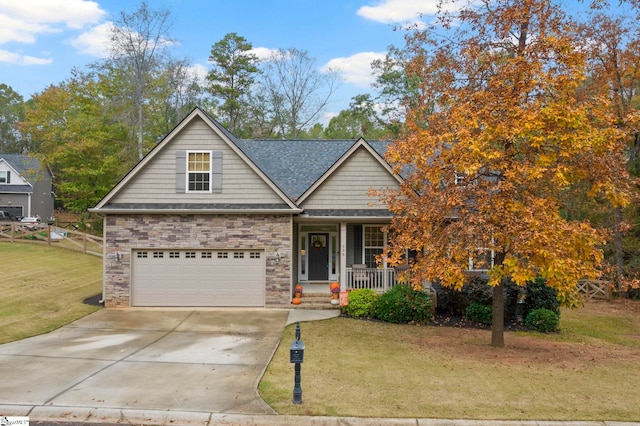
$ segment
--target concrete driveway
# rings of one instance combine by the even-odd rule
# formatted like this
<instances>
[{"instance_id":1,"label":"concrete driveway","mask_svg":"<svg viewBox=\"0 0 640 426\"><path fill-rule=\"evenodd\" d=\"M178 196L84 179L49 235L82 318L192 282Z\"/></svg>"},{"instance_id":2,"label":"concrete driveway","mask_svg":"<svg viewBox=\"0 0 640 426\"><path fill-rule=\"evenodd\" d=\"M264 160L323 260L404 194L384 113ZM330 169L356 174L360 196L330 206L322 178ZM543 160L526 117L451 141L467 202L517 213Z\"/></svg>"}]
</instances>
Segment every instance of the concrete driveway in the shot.
<instances>
[{"instance_id":1,"label":"concrete driveway","mask_svg":"<svg viewBox=\"0 0 640 426\"><path fill-rule=\"evenodd\" d=\"M253 309L134 309L114 310L104 309L51 333L0 346L0 414L29 416L35 420L39 413L69 413L70 418L92 417L111 410L172 411L176 412L209 413L275 414L257 394L257 385L279 342L284 326L291 321L289 310Z\"/></svg>"}]
</instances>

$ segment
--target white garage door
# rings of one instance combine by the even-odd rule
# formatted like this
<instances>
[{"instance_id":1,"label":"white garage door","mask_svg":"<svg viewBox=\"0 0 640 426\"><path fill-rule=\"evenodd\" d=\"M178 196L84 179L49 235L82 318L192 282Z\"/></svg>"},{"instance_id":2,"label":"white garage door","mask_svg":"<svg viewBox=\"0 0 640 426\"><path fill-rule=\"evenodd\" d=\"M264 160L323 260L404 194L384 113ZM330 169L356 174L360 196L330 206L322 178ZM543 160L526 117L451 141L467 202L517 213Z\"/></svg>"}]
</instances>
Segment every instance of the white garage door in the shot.
<instances>
[{"instance_id":1,"label":"white garage door","mask_svg":"<svg viewBox=\"0 0 640 426\"><path fill-rule=\"evenodd\" d=\"M232 306L247 306L262 307L265 303L265 258L263 250L187 250L151 249L151 250L133 250L132 275L132 306L213 306L217 307Z\"/></svg>"}]
</instances>

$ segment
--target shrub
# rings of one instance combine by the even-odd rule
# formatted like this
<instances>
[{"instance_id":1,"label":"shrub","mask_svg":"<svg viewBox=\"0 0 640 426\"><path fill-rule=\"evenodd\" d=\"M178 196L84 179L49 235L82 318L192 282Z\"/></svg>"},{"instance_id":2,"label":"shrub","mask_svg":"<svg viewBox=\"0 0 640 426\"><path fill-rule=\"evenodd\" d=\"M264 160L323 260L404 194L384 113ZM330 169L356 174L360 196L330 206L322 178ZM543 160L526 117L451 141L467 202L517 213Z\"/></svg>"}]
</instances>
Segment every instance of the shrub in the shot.
<instances>
[{"instance_id":1,"label":"shrub","mask_svg":"<svg viewBox=\"0 0 640 426\"><path fill-rule=\"evenodd\" d=\"M366 288L364 289L359 289L351 291L348 296L348 305L343 307L343 312L352 317L358 318L371 316L373 307L374 304L379 297L375 291Z\"/></svg>"},{"instance_id":2,"label":"shrub","mask_svg":"<svg viewBox=\"0 0 640 426\"><path fill-rule=\"evenodd\" d=\"M525 288L527 295L525 301L525 308L524 315L526 316L530 312L536 309L543 308L550 310L559 316L560 314L560 303L557 298L557 291L553 288L547 286L546 282L543 278L539 277L528 283Z\"/></svg>"},{"instance_id":3,"label":"shrub","mask_svg":"<svg viewBox=\"0 0 640 426\"><path fill-rule=\"evenodd\" d=\"M475 302L471 302L465 311L466 318L471 321L487 325L492 325L492 306L488 306L480 304Z\"/></svg>"},{"instance_id":4,"label":"shrub","mask_svg":"<svg viewBox=\"0 0 640 426\"><path fill-rule=\"evenodd\" d=\"M558 330L559 316L554 312L545 308L539 308L531 311L529 313L526 317L525 324L527 328L542 332L554 332Z\"/></svg>"},{"instance_id":5,"label":"shrub","mask_svg":"<svg viewBox=\"0 0 640 426\"><path fill-rule=\"evenodd\" d=\"M428 323L432 317L433 309L433 305L429 296L422 291L413 289L410 285L402 284L398 284L378 298L373 308L373 314L374 318L384 321L395 323L407 323L411 322L422 323Z\"/></svg>"}]
</instances>

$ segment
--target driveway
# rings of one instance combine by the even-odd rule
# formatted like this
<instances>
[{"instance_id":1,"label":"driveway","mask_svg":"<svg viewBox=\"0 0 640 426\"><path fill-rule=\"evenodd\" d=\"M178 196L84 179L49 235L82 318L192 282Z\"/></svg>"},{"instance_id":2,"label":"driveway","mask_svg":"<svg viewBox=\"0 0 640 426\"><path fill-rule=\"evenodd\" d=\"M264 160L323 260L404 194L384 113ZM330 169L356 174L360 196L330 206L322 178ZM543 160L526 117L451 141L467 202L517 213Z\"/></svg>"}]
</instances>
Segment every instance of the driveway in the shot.
<instances>
[{"instance_id":1,"label":"driveway","mask_svg":"<svg viewBox=\"0 0 640 426\"><path fill-rule=\"evenodd\" d=\"M119 310L103 309L51 333L0 346L0 414L30 416L35 421L39 413L54 411L68 413L72 418L95 415L101 411L126 410L220 413L276 414L257 394L257 385L279 342L283 329L289 318L289 310L257 309L132 309Z\"/></svg>"}]
</instances>

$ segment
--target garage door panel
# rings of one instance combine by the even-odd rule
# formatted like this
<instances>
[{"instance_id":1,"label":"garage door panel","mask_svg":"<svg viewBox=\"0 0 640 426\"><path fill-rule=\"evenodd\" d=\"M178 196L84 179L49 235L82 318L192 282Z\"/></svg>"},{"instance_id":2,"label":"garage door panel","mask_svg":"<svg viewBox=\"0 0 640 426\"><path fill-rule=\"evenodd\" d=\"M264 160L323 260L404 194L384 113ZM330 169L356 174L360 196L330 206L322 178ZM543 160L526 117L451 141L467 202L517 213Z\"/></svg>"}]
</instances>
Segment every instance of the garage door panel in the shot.
<instances>
[{"instance_id":1,"label":"garage door panel","mask_svg":"<svg viewBox=\"0 0 640 426\"><path fill-rule=\"evenodd\" d=\"M265 265L263 252L254 250L250 251L230 250L226 251L157 249L157 250L134 250L132 270L132 305L137 306L264 306L265 292Z\"/></svg>"}]
</instances>

